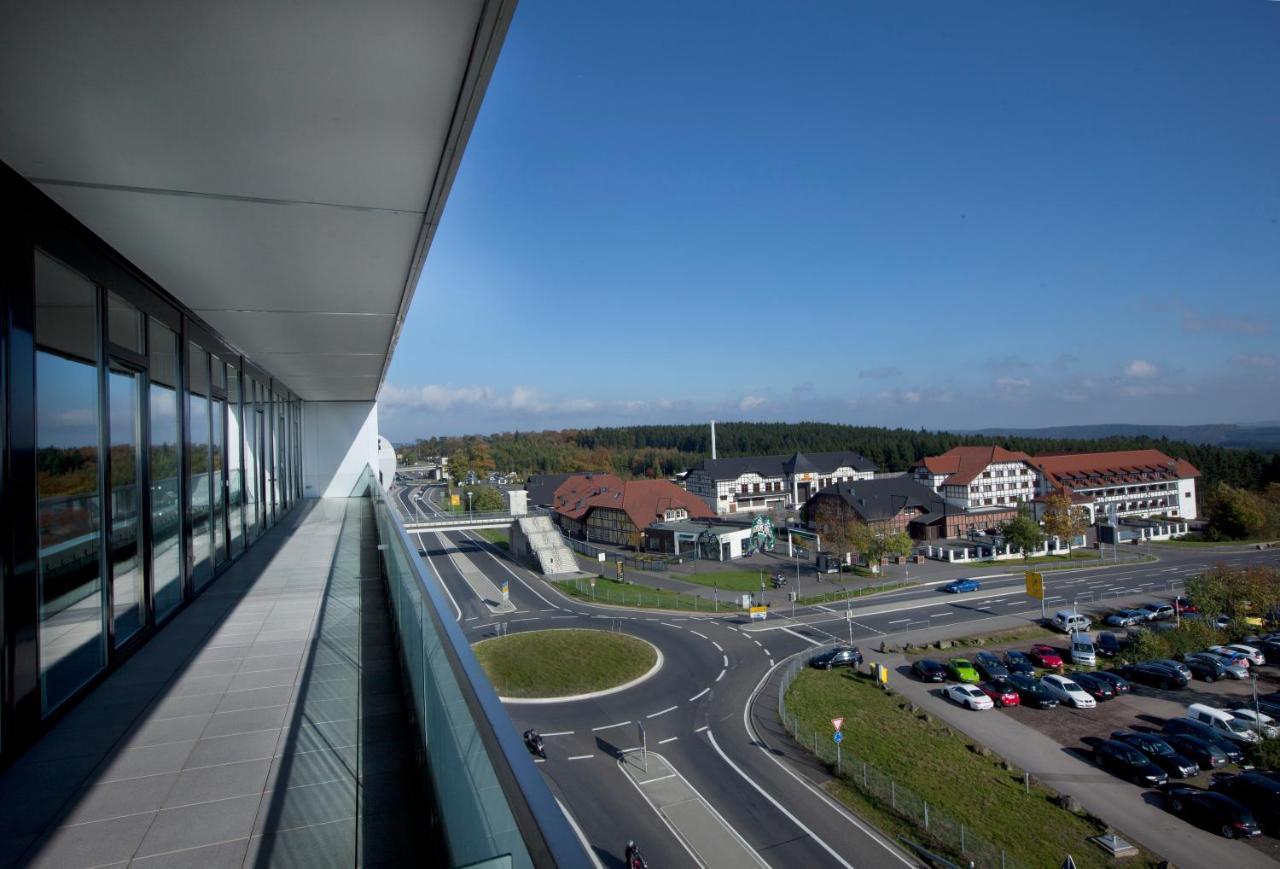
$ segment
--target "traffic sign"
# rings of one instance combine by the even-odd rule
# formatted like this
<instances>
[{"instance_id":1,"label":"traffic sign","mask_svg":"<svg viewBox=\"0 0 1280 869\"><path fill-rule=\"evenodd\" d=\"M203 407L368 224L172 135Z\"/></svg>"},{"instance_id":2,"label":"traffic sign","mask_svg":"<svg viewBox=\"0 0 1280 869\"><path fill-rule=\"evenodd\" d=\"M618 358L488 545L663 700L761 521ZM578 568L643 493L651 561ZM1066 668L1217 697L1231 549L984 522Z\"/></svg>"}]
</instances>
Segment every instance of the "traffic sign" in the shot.
<instances>
[{"instance_id":1,"label":"traffic sign","mask_svg":"<svg viewBox=\"0 0 1280 869\"><path fill-rule=\"evenodd\" d=\"M504 602L509 601L509 580L503 579L500 585L500 591Z\"/></svg>"},{"instance_id":2,"label":"traffic sign","mask_svg":"<svg viewBox=\"0 0 1280 869\"><path fill-rule=\"evenodd\" d=\"M831 723L834 730L838 732L841 730L845 719L844 717L839 717L831 719Z\"/></svg>"},{"instance_id":3,"label":"traffic sign","mask_svg":"<svg viewBox=\"0 0 1280 869\"><path fill-rule=\"evenodd\" d=\"M843 733L840 731L836 731L833 735L833 739L836 744L841 743L843 738Z\"/></svg>"},{"instance_id":4,"label":"traffic sign","mask_svg":"<svg viewBox=\"0 0 1280 869\"><path fill-rule=\"evenodd\" d=\"M750 618L752 621L759 620L766 620L768 611L768 608L764 606L751 606L749 611L750 613Z\"/></svg>"},{"instance_id":5,"label":"traffic sign","mask_svg":"<svg viewBox=\"0 0 1280 869\"><path fill-rule=\"evenodd\" d=\"M624 562L619 559L616 563L616 574L619 581L623 581L624 571Z\"/></svg>"},{"instance_id":6,"label":"traffic sign","mask_svg":"<svg viewBox=\"0 0 1280 869\"><path fill-rule=\"evenodd\" d=\"M1044 596L1044 585L1043 574L1027 570L1026 575L1026 594L1031 597L1043 600Z\"/></svg>"}]
</instances>

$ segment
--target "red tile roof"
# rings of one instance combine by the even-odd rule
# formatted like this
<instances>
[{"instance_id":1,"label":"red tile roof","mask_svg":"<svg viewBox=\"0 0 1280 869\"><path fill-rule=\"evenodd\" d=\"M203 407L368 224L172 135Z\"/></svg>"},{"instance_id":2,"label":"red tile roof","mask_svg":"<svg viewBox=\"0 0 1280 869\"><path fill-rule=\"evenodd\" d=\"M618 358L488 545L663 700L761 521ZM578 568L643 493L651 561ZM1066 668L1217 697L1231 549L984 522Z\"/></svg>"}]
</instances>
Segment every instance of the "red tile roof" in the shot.
<instances>
[{"instance_id":1,"label":"red tile roof","mask_svg":"<svg viewBox=\"0 0 1280 869\"><path fill-rule=\"evenodd\" d=\"M1013 452L997 446L961 446L954 448L939 456L925 457L917 466L925 466L932 474L948 474L942 485L966 485L977 477L991 464L996 463L1022 461L1030 463L1031 459L1027 454L1020 452Z\"/></svg>"},{"instance_id":2,"label":"red tile roof","mask_svg":"<svg viewBox=\"0 0 1280 869\"><path fill-rule=\"evenodd\" d=\"M581 520L594 508L606 508L624 510L638 530L664 518L664 512L669 509L684 508L690 518L714 518L714 514L703 499L666 480L635 480L625 482L613 474L598 473L571 476L558 487L552 499L552 508L563 515Z\"/></svg>"},{"instance_id":3,"label":"red tile roof","mask_svg":"<svg viewBox=\"0 0 1280 869\"><path fill-rule=\"evenodd\" d=\"M1199 477L1200 473L1196 467L1186 460L1172 458L1157 449L1091 453L1039 455L1031 459L1032 464L1041 471L1051 485L1074 489Z\"/></svg>"}]
</instances>

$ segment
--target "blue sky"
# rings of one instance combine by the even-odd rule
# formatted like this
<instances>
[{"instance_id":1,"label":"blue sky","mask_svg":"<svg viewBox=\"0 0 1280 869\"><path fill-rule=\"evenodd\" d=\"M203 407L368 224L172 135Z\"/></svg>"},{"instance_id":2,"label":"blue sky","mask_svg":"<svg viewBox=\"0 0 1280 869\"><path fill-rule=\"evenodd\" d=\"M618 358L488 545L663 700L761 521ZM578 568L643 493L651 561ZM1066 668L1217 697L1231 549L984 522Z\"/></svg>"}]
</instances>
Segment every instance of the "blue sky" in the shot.
<instances>
[{"instance_id":1,"label":"blue sky","mask_svg":"<svg viewBox=\"0 0 1280 869\"><path fill-rule=\"evenodd\" d=\"M382 428L391 437L715 419L805 419L936 428L1117 422L1177 423L1262 421L1280 415L1280 3L1261 0L1019 3L930 2L668 3L612 4L524 0L515 16L436 237L381 398Z\"/></svg>"}]
</instances>

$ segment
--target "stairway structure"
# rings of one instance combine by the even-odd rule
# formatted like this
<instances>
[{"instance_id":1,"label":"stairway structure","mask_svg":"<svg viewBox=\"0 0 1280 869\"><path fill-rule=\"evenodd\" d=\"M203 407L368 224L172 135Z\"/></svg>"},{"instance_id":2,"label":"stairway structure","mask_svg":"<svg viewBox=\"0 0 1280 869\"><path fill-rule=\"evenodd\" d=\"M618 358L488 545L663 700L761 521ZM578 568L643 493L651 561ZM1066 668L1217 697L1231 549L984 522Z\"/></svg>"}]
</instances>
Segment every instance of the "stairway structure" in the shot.
<instances>
[{"instance_id":1,"label":"stairway structure","mask_svg":"<svg viewBox=\"0 0 1280 869\"><path fill-rule=\"evenodd\" d=\"M566 544L559 530L548 516L530 516L518 519L511 527L510 544L512 554L533 564L546 576L552 576L578 573L579 569L574 553Z\"/></svg>"}]
</instances>

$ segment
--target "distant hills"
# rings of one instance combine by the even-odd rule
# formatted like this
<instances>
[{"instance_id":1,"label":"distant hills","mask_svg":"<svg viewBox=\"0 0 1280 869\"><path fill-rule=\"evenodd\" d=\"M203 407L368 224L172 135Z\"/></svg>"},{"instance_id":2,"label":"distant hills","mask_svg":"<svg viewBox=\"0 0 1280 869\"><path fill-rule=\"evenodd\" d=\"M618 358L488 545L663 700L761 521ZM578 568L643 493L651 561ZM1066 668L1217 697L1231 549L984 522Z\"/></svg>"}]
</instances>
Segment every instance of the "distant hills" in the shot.
<instances>
[{"instance_id":1,"label":"distant hills","mask_svg":"<svg viewBox=\"0 0 1280 869\"><path fill-rule=\"evenodd\" d=\"M1035 428L988 428L958 432L962 434L975 434L983 436L1094 440L1116 437L1146 437L1231 448L1250 449L1266 453L1280 453L1280 424L1263 424L1252 426L1244 426L1233 424L1212 424L1181 426L1169 425L1102 424Z\"/></svg>"}]
</instances>

